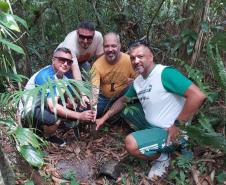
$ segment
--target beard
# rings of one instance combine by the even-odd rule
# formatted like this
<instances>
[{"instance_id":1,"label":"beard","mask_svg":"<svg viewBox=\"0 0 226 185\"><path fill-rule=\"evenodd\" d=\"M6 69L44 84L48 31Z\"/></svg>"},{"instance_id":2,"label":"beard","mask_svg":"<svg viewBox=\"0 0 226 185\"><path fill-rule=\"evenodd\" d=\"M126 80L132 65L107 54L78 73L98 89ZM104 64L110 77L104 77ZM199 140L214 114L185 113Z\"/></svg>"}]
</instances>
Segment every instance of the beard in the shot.
<instances>
[{"instance_id":1,"label":"beard","mask_svg":"<svg viewBox=\"0 0 226 185\"><path fill-rule=\"evenodd\" d=\"M145 71L144 70L143 66L137 65L134 67L134 71L137 73L141 74Z\"/></svg>"},{"instance_id":2,"label":"beard","mask_svg":"<svg viewBox=\"0 0 226 185\"><path fill-rule=\"evenodd\" d=\"M109 52L111 53L106 53L105 56L107 61L111 64L112 64L116 63L119 57L119 53L115 52Z\"/></svg>"}]
</instances>

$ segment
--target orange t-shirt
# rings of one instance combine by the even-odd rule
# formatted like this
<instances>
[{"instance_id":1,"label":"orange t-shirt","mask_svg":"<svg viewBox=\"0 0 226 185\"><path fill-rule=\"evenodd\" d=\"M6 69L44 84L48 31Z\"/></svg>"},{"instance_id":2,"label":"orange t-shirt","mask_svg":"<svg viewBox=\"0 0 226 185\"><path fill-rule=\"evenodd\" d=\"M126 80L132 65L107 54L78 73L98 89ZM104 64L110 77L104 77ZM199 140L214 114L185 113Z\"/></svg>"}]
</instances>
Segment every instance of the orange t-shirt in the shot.
<instances>
[{"instance_id":1,"label":"orange t-shirt","mask_svg":"<svg viewBox=\"0 0 226 185\"><path fill-rule=\"evenodd\" d=\"M123 90L127 87L128 78L135 78L135 73L133 69L131 64L129 55L121 52L121 55L118 62L117 63L112 65L107 62L105 57L104 55L95 61L92 67L92 84L100 89L100 93L109 98L113 97L117 95Z\"/></svg>"}]
</instances>

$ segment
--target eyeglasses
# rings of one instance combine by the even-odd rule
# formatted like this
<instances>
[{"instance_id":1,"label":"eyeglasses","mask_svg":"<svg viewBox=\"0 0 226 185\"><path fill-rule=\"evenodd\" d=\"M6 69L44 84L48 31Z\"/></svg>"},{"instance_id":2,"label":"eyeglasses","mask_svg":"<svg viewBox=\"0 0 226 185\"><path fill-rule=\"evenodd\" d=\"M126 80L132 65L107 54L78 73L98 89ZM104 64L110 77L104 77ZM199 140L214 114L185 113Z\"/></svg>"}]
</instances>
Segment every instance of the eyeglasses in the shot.
<instances>
[{"instance_id":1,"label":"eyeglasses","mask_svg":"<svg viewBox=\"0 0 226 185\"><path fill-rule=\"evenodd\" d=\"M89 36L83 35L78 33L79 39L83 40L87 39L87 41L92 41L94 36L95 35L87 35Z\"/></svg>"},{"instance_id":2,"label":"eyeglasses","mask_svg":"<svg viewBox=\"0 0 226 185\"><path fill-rule=\"evenodd\" d=\"M59 57L54 56L52 57L58 59L58 60L61 64L65 64L66 61L68 65L71 66L73 62L73 60L61 57Z\"/></svg>"}]
</instances>

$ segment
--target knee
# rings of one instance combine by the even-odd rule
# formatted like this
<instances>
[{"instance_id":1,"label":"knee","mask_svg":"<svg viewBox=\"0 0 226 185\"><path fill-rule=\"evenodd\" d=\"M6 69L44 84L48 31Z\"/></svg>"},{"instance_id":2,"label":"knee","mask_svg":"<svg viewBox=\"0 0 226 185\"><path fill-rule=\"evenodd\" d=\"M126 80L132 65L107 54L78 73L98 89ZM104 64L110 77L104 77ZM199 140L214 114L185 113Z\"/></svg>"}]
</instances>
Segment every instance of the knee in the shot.
<instances>
[{"instance_id":1,"label":"knee","mask_svg":"<svg viewBox=\"0 0 226 185\"><path fill-rule=\"evenodd\" d=\"M125 139L125 147L126 149L129 153L133 154L137 151L138 147L135 139L130 133Z\"/></svg>"}]
</instances>

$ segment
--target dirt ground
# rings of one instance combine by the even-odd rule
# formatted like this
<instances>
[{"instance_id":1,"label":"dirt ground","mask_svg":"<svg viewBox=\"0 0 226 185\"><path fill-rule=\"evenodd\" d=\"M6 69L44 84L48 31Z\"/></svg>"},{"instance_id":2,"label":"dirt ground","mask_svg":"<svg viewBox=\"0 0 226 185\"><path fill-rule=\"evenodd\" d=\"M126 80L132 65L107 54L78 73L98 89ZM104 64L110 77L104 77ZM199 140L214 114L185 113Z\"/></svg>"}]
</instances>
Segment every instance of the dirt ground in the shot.
<instances>
[{"instance_id":1,"label":"dirt ground","mask_svg":"<svg viewBox=\"0 0 226 185\"><path fill-rule=\"evenodd\" d=\"M82 126L79 130L79 135L77 129L59 129L57 135L65 140L67 144L63 148L50 143L46 148L43 148L45 155L45 166L40 170L38 170L38 175L39 173L44 180L41 182L48 185L71 184L72 182L76 182L82 185L127 184L150 184L145 176L148 171L149 167L148 163L143 161L138 160L128 155L124 147L124 139L127 134L131 132L127 124L121 120L120 120L113 124L108 124L99 131L94 131L94 126L86 125ZM25 168L26 164L18 162L22 160L16 151L13 140L6 135L6 128L2 126L1 143L3 150L7 154L11 164L15 170L16 178L16 184L23 184L28 180L26 173L20 170ZM107 171L103 165L110 162L110 163L114 163L112 167L107 165Z\"/></svg>"},{"instance_id":2,"label":"dirt ground","mask_svg":"<svg viewBox=\"0 0 226 185\"><path fill-rule=\"evenodd\" d=\"M50 143L47 147L43 148L45 155L45 165L39 170L31 168L18 154L16 151L14 141L8 135L4 126L0 125L0 141L3 151L6 153L15 173L16 179L16 184L23 184L29 180L27 179L35 179L36 184L57 185L69 184L74 185L78 184L83 185L153 185L151 184L160 185L176 184L167 179L167 175L154 182L149 181L146 176L150 168L151 164L145 161L136 159L127 153L124 147L124 137L131 132L131 130L126 123L121 120L119 120L114 123L108 124L99 131L95 131L94 126L84 124L79 130L69 129L60 129L57 134L57 135L65 140L67 144L64 148ZM218 163L215 159L215 151L209 151L203 150L199 147L194 150L194 154L198 159L203 160L205 169L204 173L200 175L201 170L198 166L198 163L186 172L190 174L187 180L190 179L188 183L180 182L183 184L197 184L197 182L204 182L197 185L213 185L211 178L211 174L217 170L217 168L222 168L222 164ZM169 167L169 173L175 170L175 163ZM172 157L174 158L181 154L178 154Z\"/></svg>"}]
</instances>

